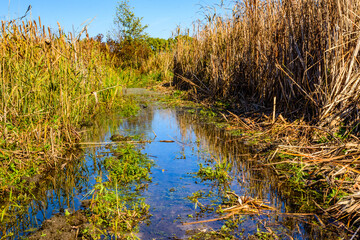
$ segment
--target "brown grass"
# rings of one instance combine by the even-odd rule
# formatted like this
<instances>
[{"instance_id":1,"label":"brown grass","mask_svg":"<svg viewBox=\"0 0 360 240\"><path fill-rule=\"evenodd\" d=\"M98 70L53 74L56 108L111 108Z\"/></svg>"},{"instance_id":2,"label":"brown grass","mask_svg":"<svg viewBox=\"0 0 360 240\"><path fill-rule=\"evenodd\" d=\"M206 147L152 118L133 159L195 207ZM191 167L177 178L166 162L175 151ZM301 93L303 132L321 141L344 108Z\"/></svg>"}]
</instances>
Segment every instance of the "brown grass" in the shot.
<instances>
[{"instance_id":1,"label":"brown grass","mask_svg":"<svg viewBox=\"0 0 360 240\"><path fill-rule=\"evenodd\" d=\"M279 144L274 154L267 158L273 160L278 152L289 157L283 161L268 164L274 166L279 163L301 164L303 171L321 177L318 181L304 181L306 187L323 186L326 182L330 188L321 190L325 192L324 197L328 203L334 204L344 193L349 195L326 212L346 221L348 226L359 221L358 181L360 173L358 134L360 86L360 2L355 0L299 0L272 1L264 0L246 0L235 2L231 17L208 16L207 22L195 26L196 31L193 38L179 38L174 58L174 84L180 89L191 89L196 97L204 97L212 101L225 100L243 109L245 113L254 112L266 113L269 119L258 125L266 124L259 131L261 135L271 136L273 142Z\"/></svg>"},{"instance_id":2,"label":"brown grass","mask_svg":"<svg viewBox=\"0 0 360 240\"><path fill-rule=\"evenodd\" d=\"M358 120L358 108L360 75L359 70L359 57L360 41L359 37L360 21L360 2L353 0L344 0L334 1L330 0L316 1L312 0L292 1L271 1L245 0L235 4L231 18L212 17L206 24L197 26L197 31L192 41L184 40L177 45L174 61L174 83L181 88L192 88L210 98L232 100L236 102L256 104L262 107L271 107L276 96L277 102L277 111L282 113L286 116L303 116L308 120L326 125L333 124L342 121L354 122Z\"/></svg>"}]
</instances>

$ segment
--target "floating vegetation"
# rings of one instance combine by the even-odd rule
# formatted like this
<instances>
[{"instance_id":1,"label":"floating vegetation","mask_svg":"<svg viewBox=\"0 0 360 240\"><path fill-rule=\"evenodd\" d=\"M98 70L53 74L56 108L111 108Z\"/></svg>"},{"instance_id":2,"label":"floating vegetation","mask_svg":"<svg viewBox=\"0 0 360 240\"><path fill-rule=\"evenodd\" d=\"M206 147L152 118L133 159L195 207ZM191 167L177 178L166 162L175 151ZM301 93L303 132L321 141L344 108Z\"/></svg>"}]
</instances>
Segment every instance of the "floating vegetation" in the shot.
<instances>
[{"instance_id":1,"label":"floating vegetation","mask_svg":"<svg viewBox=\"0 0 360 240\"><path fill-rule=\"evenodd\" d=\"M67 209L44 222L39 230L30 235L30 239L38 239L39 236L45 236L50 239L53 238L63 238L69 236L73 239L101 239L105 236L130 239L137 239L136 235L139 229L139 224L145 221L149 218L149 205L145 203L142 193L147 189L148 184L151 180L150 171L154 163L146 155L142 154L140 147L126 142L121 143L117 143L117 146L109 145L110 151L112 156L103 158L101 162L104 167L104 171L97 178L92 190L86 194L82 203L83 210L79 210L73 213ZM133 137L127 136L126 139L139 139L139 137Z\"/></svg>"},{"instance_id":2,"label":"floating vegetation","mask_svg":"<svg viewBox=\"0 0 360 240\"><path fill-rule=\"evenodd\" d=\"M210 166L204 167L202 163L199 164L199 171L195 174L199 177L204 181L211 180L209 181L214 181L214 180L222 184L229 182L231 179L228 172L229 172L230 166L228 163L224 162L223 163L217 164L216 164L214 168Z\"/></svg>"},{"instance_id":3,"label":"floating vegetation","mask_svg":"<svg viewBox=\"0 0 360 240\"><path fill-rule=\"evenodd\" d=\"M220 206L222 207L218 210L221 212L226 213L226 215L218 218L211 219L193 222L183 223L183 225L190 225L194 224L211 222L216 221L224 220L233 217L234 215L261 214L262 211L275 211L276 209L272 207L267 205L261 200L252 198L253 197L245 196L239 196L233 192L228 191L227 193L228 197L232 200L230 202L232 203L230 207L222 208L225 206Z\"/></svg>"},{"instance_id":4,"label":"floating vegetation","mask_svg":"<svg viewBox=\"0 0 360 240\"><path fill-rule=\"evenodd\" d=\"M146 188L146 183L151 181L150 174L151 167L155 164L147 156L141 153L139 149L132 144L126 143L119 143L116 149L112 149L113 157L105 158L104 165L108 173L107 177L109 180L104 182L101 178L97 179L98 184L95 185L94 190L88 194L92 196L89 209L90 219L91 223L102 230L102 235L111 234L120 237L130 234L130 236L135 237L134 233L138 230L139 223L143 221L149 217L149 205L145 204L144 200L140 195Z\"/></svg>"},{"instance_id":5,"label":"floating vegetation","mask_svg":"<svg viewBox=\"0 0 360 240\"><path fill-rule=\"evenodd\" d=\"M195 203L195 209L197 209L198 205L201 210L202 211L206 211L210 209L213 210L213 209L208 207L208 206L203 205L199 200L200 199L205 199L213 196L214 194L214 193L210 191L206 194L205 191L201 190L195 192L191 195L186 197L192 202Z\"/></svg>"},{"instance_id":6,"label":"floating vegetation","mask_svg":"<svg viewBox=\"0 0 360 240\"><path fill-rule=\"evenodd\" d=\"M227 192L228 198L232 198L233 205L224 209L221 210L224 212L229 212L230 214L251 213L255 213L260 214L261 211L268 210L275 211L276 209L270 206L266 205L264 201L257 199L255 199L249 196L239 196L233 192Z\"/></svg>"},{"instance_id":7,"label":"floating vegetation","mask_svg":"<svg viewBox=\"0 0 360 240\"><path fill-rule=\"evenodd\" d=\"M228 240L237 239L236 237L232 236L230 232L227 231L222 229L219 231L209 230L205 229L201 229L196 232L195 230L189 231L187 233L190 237L187 239L192 240L224 240L222 239Z\"/></svg>"}]
</instances>

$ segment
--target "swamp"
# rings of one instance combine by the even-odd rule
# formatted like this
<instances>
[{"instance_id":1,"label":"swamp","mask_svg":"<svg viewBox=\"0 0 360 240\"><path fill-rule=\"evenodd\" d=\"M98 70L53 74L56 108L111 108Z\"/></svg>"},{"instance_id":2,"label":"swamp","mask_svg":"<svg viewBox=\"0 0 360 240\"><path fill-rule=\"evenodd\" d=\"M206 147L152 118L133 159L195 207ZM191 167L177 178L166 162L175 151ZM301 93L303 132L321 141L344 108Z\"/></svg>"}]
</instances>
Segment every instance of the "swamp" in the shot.
<instances>
[{"instance_id":1,"label":"swamp","mask_svg":"<svg viewBox=\"0 0 360 240\"><path fill-rule=\"evenodd\" d=\"M356 0L244 1L224 1L213 7L202 7L202 18L194 22L192 30L178 27L170 39L153 38L145 32L148 26L141 23L143 19L136 16L130 2L126 0L117 3L114 20L115 30L104 39L104 35L90 36L86 26L78 33L66 33L59 23L56 29L45 26L40 19L33 20L27 16L30 6L24 16L0 23L0 239L295 239L358 239L360 235L360 130L359 126L360 72L360 4Z\"/></svg>"},{"instance_id":2,"label":"swamp","mask_svg":"<svg viewBox=\"0 0 360 240\"><path fill-rule=\"evenodd\" d=\"M304 239L337 239L341 231L335 227L326 227L317 213L302 213L301 208L309 208L313 205L306 195L294 190L289 186L283 186L277 175L266 167L260 165L252 157L259 149L247 145L227 131L216 126L216 122L209 121L209 114L193 107L176 107L154 100L149 103L147 94L146 101L141 100L134 116L124 116L116 113L101 115L93 120L90 126L84 129L84 141L79 143L84 153L54 171L25 180L39 187L32 200L19 211L14 205L12 217L6 218L5 231L14 236L22 236L31 239L57 239L94 238L104 236L111 236L123 238L158 239L238 239L251 237L255 239L283 239L287 238Z\"/></svg>"}]
</instances>

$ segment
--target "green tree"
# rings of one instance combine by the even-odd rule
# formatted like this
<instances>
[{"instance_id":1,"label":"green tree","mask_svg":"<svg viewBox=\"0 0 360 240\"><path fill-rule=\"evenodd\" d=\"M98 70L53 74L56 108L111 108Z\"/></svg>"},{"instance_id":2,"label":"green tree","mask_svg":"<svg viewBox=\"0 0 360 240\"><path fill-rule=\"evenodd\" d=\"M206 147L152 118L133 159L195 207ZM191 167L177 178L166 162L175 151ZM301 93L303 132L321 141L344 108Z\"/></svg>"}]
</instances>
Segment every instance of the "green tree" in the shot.
<instances>
[{"instance_id":1,"label":"green tree","mask_svg":"<svg viewBox=\"0 0 360 240\"><path fill-rule=\"evenodd\" d=\"M124 0L119 2L117 6L114 21L115 28L114 29L114 35L115 39L113 40L120 42L124 40L135 40L146 39L147 35L144 30L149 26L147 25L143 25L141 22L143 18L136 17L133 12L133 8L129 7L129 0Z\"/></svg>"}]
</instances>

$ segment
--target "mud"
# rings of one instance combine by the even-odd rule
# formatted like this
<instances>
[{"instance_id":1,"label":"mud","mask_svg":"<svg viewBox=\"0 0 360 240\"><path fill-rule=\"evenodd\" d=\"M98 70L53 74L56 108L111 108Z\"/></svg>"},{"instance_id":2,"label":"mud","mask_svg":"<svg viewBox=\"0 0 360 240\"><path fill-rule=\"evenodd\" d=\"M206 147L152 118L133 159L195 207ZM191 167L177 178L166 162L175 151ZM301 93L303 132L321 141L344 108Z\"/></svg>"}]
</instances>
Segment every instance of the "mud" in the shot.
<instances>
[{"instance_id":1,"label":"mud","mask_svg":"<svg viewBox=\"0 0 360 240\"><path fill-rule=\"evenodd\" d=\"M77 239L83 237L83 231L89 227L84 211L80 210L67 217L61 214L57 214L51 218L44 221L40 229L34 233L30 235L28 239L33 240L39 239L56 240L70 240Z\"/></svg>"}]
</instances>

